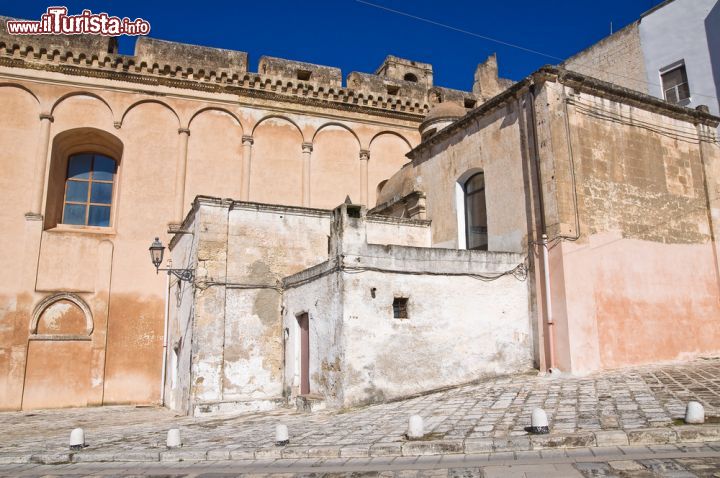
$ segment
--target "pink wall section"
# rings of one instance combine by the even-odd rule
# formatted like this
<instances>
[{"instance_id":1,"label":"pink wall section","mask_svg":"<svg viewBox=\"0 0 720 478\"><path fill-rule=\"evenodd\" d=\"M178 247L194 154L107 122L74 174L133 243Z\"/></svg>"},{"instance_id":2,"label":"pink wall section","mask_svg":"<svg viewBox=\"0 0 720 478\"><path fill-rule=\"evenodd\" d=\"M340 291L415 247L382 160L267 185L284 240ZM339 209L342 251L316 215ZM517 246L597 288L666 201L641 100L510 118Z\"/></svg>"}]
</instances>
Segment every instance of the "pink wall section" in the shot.
<instances>
[{"instance_id":1,"label":"pink wall section","mask_svg":"<svg viewBox=\"0 0 720 478\"><path fill-rule=\"evenodd\" d=\"M555 310L557 355L561 370L583 373L601 369L688 358L692 356L720 353L720 284L711 244L669 244L622 238L617 232L594 235L584 244L564 242L553 251L551 278Z\"/></svg>"}]
</instances>

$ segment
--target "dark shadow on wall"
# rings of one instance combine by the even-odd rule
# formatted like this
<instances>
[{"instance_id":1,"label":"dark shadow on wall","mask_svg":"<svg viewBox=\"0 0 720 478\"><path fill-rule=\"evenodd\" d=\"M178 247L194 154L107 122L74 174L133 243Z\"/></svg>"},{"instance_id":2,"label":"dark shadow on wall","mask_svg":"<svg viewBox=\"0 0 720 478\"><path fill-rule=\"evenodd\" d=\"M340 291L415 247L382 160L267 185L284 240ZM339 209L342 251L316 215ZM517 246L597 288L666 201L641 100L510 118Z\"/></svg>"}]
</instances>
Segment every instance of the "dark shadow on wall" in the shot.
<instances>
[{"instance_id":1,"label":"dark shadow on wall","mask_svg":"<svg viewBox=\"0 0 720 478\"><path fill-rule=\"evenodd\" d=\"M718 107L720 108L720 83L720 1L718 1L710 11L704 22L713 75L716 97L715 101L718 101ZM710 98L708 101L712 101Z\"/></svg>"}]
</instances>

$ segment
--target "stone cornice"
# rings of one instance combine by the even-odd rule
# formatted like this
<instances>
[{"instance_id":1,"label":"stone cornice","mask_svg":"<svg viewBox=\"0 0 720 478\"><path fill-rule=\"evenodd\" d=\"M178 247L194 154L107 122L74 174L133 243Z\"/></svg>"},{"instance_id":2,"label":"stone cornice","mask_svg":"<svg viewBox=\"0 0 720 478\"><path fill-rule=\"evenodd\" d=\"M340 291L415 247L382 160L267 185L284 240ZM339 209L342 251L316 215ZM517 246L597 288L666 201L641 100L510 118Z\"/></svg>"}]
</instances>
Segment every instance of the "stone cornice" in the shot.
<instances>
[{"instance_id":1,"label":"stone cornice","mask_svg":"<svg viewBox=\"0 0 720 478\"><path fill-rule=\"evenodd\" d=\"M419 123L428 111L428 105L407 98L374 96L348 88L328 86L311 82L294 81L251 73L229 76L224 73L218 76L211 72L183 70L179 67L175 70L150 68L144 62L138 65L132 57L109 54L103 57L79 55L76 59L69 53L64 57L19 49L5 50L0 44L0 66L39 71L45 71L67 75L121 81L151 86L160 86L214 93L234 94L242 97L329 108L411 121Z\"/></svg>"},{"instance_id":2,"label":"stone cornice","mask_svg":"<svg viewBox=\"0 0 720 478\"><path fill-rule=\"evenodd\" d=\"M589 93L607 99L695 124L702 124L715 128L720 124L720 118L703 111L672 104L655 97L556 66L544 66L524 79L490 99L424 141L407 153L407 157L413 160L419 158L421 153L449 138L458 131L468 126L478 118L514 100L524 94L533 86L539 86L548 81L556 82L573 88L580 92Z\"/></svg>"}]
</instances>

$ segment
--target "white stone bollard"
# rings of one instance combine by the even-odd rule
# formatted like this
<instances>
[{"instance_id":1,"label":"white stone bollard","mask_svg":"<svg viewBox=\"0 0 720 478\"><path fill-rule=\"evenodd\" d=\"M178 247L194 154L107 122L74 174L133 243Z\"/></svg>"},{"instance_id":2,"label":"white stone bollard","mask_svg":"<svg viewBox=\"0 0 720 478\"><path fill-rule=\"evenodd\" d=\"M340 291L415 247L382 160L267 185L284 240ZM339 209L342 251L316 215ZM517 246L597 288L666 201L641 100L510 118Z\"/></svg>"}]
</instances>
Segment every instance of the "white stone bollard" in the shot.
<instances>
[{"instance_id":1,"label":"white stone bollard","mask_svg":"<svg viewBox=\"0 0 720 478\"><path fill-rule=\"evenodd\" d=\"M79 450L85 447L85 443L84 430L81 428L76 428L71 431L70 438L70 450Z\"/></svg>"},{"instance_id":2,"label":"white stone bollard","mask_svg":"<svg viewBox=\"0 0 720 478\"><path fill-rule=\"evenodd\" d=\"M276 438L275 442L276 446L284 446L289 444L289 436L288 429L287 425L282 424L278 424L276 427Z\"/></svg>"},{"instance_id":3,"label":"white stone bollard","mask_svg":"<svg viewBox=\"0 0 720 478\"><path fill-rule=\"evenodd\" d=\"M168 448L172 448L181 447L182 443L180 434L180 430L176 428L169 430L167 434L167 442L166 444Z\"/></svg>"},{"instance_id":4,"label":"white stone bollard","mask_svg":"<svg viewBox=\"0 0 720 478\"><path fill-rule=\"evenodd\" d=\"M702 404L696 401L689 401L686 408L685 419L685 423L690 424L703 424L705 420L705 413L704 408Z\"/></svg>"},{"instance_id":5,"label":"white stone bollard","mask_svg":"<svg viewBox=\"0 0 720 478\"><path fill-rule=\"evenodd\" d=\"M409 419L409 423L407 435L409 439L419 439L423 438L424 434L424 426L422 417L418 415L412 415Z\"/></svg>"},{"instance_id":6,"label":"white stone bollard","mask_svg":"<svg viewBox=\"0 0 720 478\"><path fill-rule=\"evenodd\" d=\"M535 434L545 434L549 433L549 428L547 416L546 412L540 408L536 408L532 410L531 419L531 425L529 428L529 432Z\"/></svg>"}]
</instances>

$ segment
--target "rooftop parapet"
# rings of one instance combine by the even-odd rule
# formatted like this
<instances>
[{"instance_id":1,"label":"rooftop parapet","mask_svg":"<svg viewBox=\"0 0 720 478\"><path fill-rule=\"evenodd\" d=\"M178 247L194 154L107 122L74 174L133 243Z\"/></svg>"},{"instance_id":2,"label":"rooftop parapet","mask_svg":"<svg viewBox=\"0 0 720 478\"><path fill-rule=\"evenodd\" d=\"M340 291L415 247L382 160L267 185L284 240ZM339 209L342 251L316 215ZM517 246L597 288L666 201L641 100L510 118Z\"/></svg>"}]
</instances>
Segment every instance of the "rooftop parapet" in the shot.
<instances>
[{"instance_id":1,"label":"rooftop parapet","mask_svg":"<svg viewBox=\"0 0 720 478\"><path fill-rule=\"evenodd\" d=\"M514 82L510 80L498 77L498 67L496 55L492 54L482 63L478 64L474 77L473 92L480 100L485 101L495 96L511 86Z\"/></svg>"},{"instance_id":2,"label":"rooftop parapet","mask_svg":"<svg viewBox=\"0 0 720 478\"><path fill-rule=\"evenodd\" d=\"M31 51L37 55L46 55L52 57L59 55L65 57L70 53L75 56L84 55L91 58L117 53L117 40L113 37L105 37L97 35L10 35L7 30L7 21L24 21L22 19L0 16L0 47L11 51L19 50L21 54L26 55Z\"/></svg>"},{"instance_id":3,"label":"rooftop parapet","mask_svg":"<svg viewBox=\"0 0 720 478\"><path fill-rule=\"evenodd\" d=\"M434 87L427 91L428 98L427 101L432 105L443 103L455 103L466 108L473 108L478 103L477 98L473 93L465 91L442 87Z\"/></svg>"},{"instance_id":4,"label":"rooftop parapet","mask_svg":"<svg viewBox=\"0 0 720 478\"><path fill-rule=\"evenodd\" d=\"M347 78L347 87L358 94L362 94L366 96L371 96L375 99L398 99L396 98L410 99L421 104L426 102L427 89L423 85L413 82L400 80L359 72L351 72Z\"/></svg>"},{"instance_id":5,"label":"rooftop parapet","mask_svg":"<svg viewBox=\"0 0 720 478\"><path fill-rule=\"evenodd\" d=\"M307 82L340 88L342 85L342 74L339 68L325 66L302 62L283 59L266 56L261 56L258 67L258 73L264 76L268 76L296 82Z\"/></svg>"},{"instance_id":6,"label":"rooftop parapet","mask_svg":"<svg viewBox=\"0 0 720 478\"><path fill-rule=\"evenodd\" d=\"M401 80L418 83L427 89L433 86L433 74L432 65L427 63L417 62L412 60L400 58L389 54L379 68L375 71L375 75L397 80Z\"/></svg>"},{"instance_id":7,"label":"rooftop parapet","mask_svg":"<svg viewBox=\"0 0 720 478\"><path fill-rule=\"evenodd\" d=\"M234 74L240 76L247 72L248 55L246 52L178 43L146 37L138 37L135 47L135 56L138 63L145 63L149 69L167 70L174 71L180 69L187 72L200 73L200 77L213 71L218 78L224 74L231 78Z\"/></svg>"},{"instance_id":8,"label":"rooftop parapet","mask_svg":"<svg viewBox=\"0 0 720 478\"><path fill-rule=\"evenodd\" d=\"M154 85L160 83L174 87L220 91L225 89L254 90L253 95L279 95L298 98L290 101L321 101L347 108L361 107L382 110L385 115L407 115L406 119L421 119L438 98L442 101L451 101L469 108L475 99L472 93L432 86L432 65L389 56L375 74L352 72L347 79L347 86L343 88L341 72L339 68L264 56L260 58L258 74L248 71L248 54L244 52L179 43L138 36L133 56L118 54L116 38L84 35L41 35L35 36L9 35L6 30L7 17L0 17L0 64L23 68L24 62L42 64L44 70L113 78ZM412 74L409 80L403 79Z\"/></svg>"}]
</instances>

